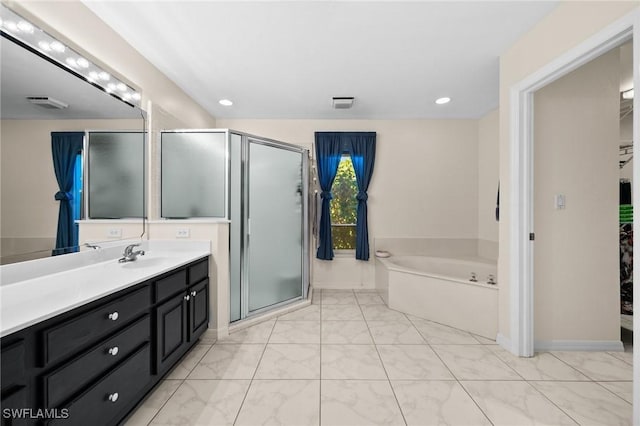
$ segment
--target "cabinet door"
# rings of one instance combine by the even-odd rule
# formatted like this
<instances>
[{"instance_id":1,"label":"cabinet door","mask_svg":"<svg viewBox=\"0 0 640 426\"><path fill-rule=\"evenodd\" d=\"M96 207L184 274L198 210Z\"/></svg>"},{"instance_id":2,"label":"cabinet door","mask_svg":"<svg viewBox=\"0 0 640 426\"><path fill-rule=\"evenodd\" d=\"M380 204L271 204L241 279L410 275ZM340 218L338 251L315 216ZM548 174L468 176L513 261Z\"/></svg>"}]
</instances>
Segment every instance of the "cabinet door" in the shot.
<instances>
[{"instance_id":1,"label":"cabinet door","mask_svg":"<svg viewBox=\"0 0 640 426\"><path fill-rule=\"evenodd\" d=\"M189 340L192 341L196 340L207 328L209 317L209 304L208 283L208 279L207 279L189 288L190 303L189 318Z\"/></svg>"},{"instance_id":2,"label":"cabinet door","mask_svg":"<svg viewBox=\"0 0 640 426\"><path fill-rule=\"evenodd\" d=\"M187 302L185 293L180 293L157 307L156 311L157 343L157 372L161 372L172 366L174 362L180 358L186 348L187 338Z\"/></svg>"}]
</instances>

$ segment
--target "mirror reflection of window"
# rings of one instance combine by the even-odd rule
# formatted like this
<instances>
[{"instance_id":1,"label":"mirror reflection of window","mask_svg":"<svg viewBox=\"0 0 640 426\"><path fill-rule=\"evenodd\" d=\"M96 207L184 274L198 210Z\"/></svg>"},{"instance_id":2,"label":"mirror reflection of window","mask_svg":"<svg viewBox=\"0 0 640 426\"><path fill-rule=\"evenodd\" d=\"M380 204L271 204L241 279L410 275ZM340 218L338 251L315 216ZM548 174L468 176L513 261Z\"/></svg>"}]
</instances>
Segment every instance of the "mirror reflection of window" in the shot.
<instances>
[{"instance_id":1,"label":"mirror reflection of window","mask_svg":"<svg viewBox=\"0 0 640 426\"><path fill-rule=\"evenodd\" d=\"M144 135L139 132L89 132L88 143L88 202L89 206L88 217L92 219L106 219L139 218L143 217L143 204L139 201L144 199L143 183L144 179Z\"/></svg>"}]
</instances>

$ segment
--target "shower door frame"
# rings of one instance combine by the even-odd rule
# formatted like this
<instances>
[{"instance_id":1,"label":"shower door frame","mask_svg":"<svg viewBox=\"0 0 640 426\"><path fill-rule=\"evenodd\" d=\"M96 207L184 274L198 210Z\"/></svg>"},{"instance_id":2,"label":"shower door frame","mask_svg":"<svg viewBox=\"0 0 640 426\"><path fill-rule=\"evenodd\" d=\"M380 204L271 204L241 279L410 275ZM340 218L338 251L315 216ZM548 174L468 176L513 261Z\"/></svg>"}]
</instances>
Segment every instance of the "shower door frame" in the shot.
<instances>
[{"instance_id":1,"label":"shower door frame","mask_svg":"<svg viewBox=\"0 0 640 426\"><path fill-rule=\"evenodd\" d=\"M310 269L309 252L309 208L308 204L309 166L309 152L306 148L291 144L238 131L228 130L229 145L232 134L241 136L241 215L242 219L241 228L240 255L240 319L233 322L242 321L291 303L297 300L303 300L307 298L310 281L309 273ZM301 168L302 191L301 196L302 207L301 228L302 235L301 266L301 295L296 297L251 311L249 309L249 291L250 287L249 266L250 240L249 203L249 178L250 164L249 147L251 143L299 153L302 157ZM230 147L228 152L230 157Z\"/></svg>"}]
</instances>

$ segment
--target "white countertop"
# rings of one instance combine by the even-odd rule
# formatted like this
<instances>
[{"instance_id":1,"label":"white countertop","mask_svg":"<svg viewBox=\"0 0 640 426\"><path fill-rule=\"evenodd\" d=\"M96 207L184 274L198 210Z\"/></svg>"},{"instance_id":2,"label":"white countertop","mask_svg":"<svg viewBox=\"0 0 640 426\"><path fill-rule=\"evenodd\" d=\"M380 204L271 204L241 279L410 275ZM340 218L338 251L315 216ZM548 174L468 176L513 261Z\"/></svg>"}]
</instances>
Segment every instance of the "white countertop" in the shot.
<instances>
[{"instance_id":1,"label":"white countertop","mask_svg":"<svg viewBox=\"0 0 640 426\"><path fill-rule=\"evenodd\" d=\"M133 262L121 263L115 258L50 274L34 277L0 286L0 338L7 335L124 289L203 257L210 255L210 248L203 245L182 246L175 249L169 244L154 245L143 244L143 249L149 248L145 255Z\"/></svg>"}]
</instances>

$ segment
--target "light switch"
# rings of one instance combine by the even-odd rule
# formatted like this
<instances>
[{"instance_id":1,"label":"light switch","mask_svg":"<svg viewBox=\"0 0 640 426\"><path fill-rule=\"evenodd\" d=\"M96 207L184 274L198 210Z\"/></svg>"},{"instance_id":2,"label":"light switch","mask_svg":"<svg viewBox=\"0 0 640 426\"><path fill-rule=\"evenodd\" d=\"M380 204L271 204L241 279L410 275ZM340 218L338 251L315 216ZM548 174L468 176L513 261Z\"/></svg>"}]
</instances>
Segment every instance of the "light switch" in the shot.
<instances>
[{"instance_id":1,"label":"light switch","mask_svg":"<svg viewBox=\"0 0 640 426\"><path fill-rule=\"evenodd\" d=\"M556 210L564 209L566 204L565 195L561 194L556 194L554 198L554 205Z\"/></svg>"}]
</instances>

